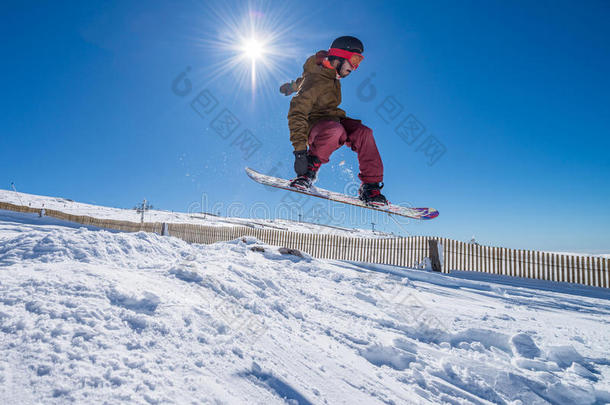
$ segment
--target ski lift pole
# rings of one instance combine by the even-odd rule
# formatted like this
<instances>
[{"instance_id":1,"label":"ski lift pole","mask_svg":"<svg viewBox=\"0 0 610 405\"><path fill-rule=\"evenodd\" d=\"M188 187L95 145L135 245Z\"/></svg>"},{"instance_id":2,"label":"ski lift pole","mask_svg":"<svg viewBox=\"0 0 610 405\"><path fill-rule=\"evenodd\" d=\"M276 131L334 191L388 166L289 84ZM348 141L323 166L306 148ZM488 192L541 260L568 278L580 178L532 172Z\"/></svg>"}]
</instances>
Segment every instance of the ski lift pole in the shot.
<instances>
[{"instance_id":1,"label":"ski lift pole","mask_svg":"<svg viewBox=\"0 0 610 405\"><path fill-rule=\"evenodd\" d=\"M16 189L14 182L11 182L11 186L12 190L16 193L17 197L19 200L21 206L24 206L23 202L20 197L19 193Z\"/></svg>"},{"instance_id":2,"label":"ski lift pole","mask_svg":"<svg viewBox=\"0 0 610 405\"><path fill-rule=\"evenodd\" d=\"M401 223L396 219L394 217L392 214L388 214L391 219L408 235L411 236L411 233L405 229Z\"/></svg>"},{"instance_id":3,"label":"ski lift pole","mask_svg":"<svg viewBox=\"0 0 610 405\"><path fill-rule=\"evenodd\" d=\"M142 204L141 215L141 223L145 222L144 221L144 213L146 209L146 205L147 203L146 199L144 199Z\"/></svg>"}]
</instances>

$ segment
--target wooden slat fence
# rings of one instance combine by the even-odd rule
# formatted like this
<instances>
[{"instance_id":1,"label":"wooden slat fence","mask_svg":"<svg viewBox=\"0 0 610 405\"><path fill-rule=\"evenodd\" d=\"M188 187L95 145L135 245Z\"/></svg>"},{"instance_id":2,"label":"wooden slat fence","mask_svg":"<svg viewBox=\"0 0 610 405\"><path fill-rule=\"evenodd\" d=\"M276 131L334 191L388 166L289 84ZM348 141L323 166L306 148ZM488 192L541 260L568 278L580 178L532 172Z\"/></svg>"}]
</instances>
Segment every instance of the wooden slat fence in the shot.
<instances>
[{"instance_id":1,"label":"wooden slat fence","mask_svg":"<svg viewBox=\"0 0 610 405\"><path fill-rule=\"evenodd\" d=\"M218 227L192 224L156 223L140 223L68 214L60 211L45 209L45 215L67 221L79 223L84 225L130 232L142 231L163 234L165 229L170 235L192 243L209 244L249 236L254 237L265 243L300 250L318 258L355 261L410 267L418 266L426 257L430 257L428 240L433 239L442 244L442 267L444 272L455 270L474 271L502 275L581 284L599 287L610 288L610 259L598 257L573 255L478 245L445 238L420 236L401 238L376 239L349 237L329 234L309 234L266 228L262 229L242 226L230 227ZM0 209L19 212L40 214L41 209L0 202Z\"/></svg>"},{"instance_id":2,"label":"wooden slat fence","mask_svg":"<svg viewBox=\"0 0 610 405\"><path fill-rule=\"evenodd\" d=\"M610 259L583 255L574 255L498 247L482 246L444 238L437 238L443 245L444 262L442 266L448 270L459 270L483 272L493 274L553 281L574 283L600 287L610 288Z\"/></svg>"},{"instance_id":3,"label":"wooden slat fence","mask_svg":"<svg viewBox=\"0 0 610 405\"><path fill-rule=\"evenodd\" d=\"M82 224L88 226L110 229L129 232L135 232L142 231L147 232L162 233L162 223L141 223L108 219L102 219L88 216L68 214L58 210L36 208L25 206L21 206L4 202L0 202L0 210L7 210L25 213L33 213L40 214L44 209L44 215L58 219Z\"/></svg>"},{"instance_id":4,"label":"wooden slat fence","mask_svg":"<svg viewBox=\"0 0 610 405\"><path fill-rule=\"evenodd\" d=\"M169 234L189 242L207 244L235 239L246 236L254 237L265 243L300 250L318 258L341 260L362 261L366 262L411 267L416 265L428 256L427 237L418 237L383 239L374 239L358 238L327 234L310 234L271 229L262 229L246 227L215 227L191 224L177 224L169 223L168 228Z\"/></svg>"}]
</instances>

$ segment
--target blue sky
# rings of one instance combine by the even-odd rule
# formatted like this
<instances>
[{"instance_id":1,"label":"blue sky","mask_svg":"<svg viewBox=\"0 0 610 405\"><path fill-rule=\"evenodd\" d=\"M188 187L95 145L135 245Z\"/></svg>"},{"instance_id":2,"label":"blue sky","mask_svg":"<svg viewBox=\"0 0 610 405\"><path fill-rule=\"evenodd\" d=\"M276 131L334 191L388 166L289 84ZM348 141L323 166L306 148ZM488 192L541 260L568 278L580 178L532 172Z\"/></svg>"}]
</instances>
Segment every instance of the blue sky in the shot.
<instances>
[{"instance_id":1,"label":"blue sky","mask_svg":"<svg viewBox=\"0 0 610 405\"><path fill-rule=\"evenodd\" d=\"M266 189L245 177L244 166L292 177L292 156L286 117L289 101L276 90L282 82L296 78L306 57L341 35L357 35L365 44L365 60L355 73L343 81L343 109L373 129L385 166L385 193L390 201L437 208L441 214L433 221L401 221L400 227L383 215L366 210L324 205L317 220L329 224L377 228L401 234L436 235L468 241L472 235L485 244L518 248L610 253L610 166L608 129L610 125L610 5L606 2L448 2L325 2L133 2L108 1L98 5L91 2L3 2L0 11L2 94L0 101L0 187L8 189L12 181L20 191L129 208L145 197L160 209L182 211L204 209L222 214L291 216L277 208L285 206L288 193ZM235 38L248 35L252 21L260 38L272 36L268 54L256 64L256 87L251 86L249 62L236 64ZM351 181L348 168L357 173L356 155L344 146L321 171L319 186L340 191ZM239 119L239 126L225 139L214 130L214 118L225 109ZM405 141L395 128L409 116L421 126ZM182 96L171 85L186 68L191 90ZM207 97L212 112L199 114L190 106L197 97ZM319 200L307 199L298 203L303 214L311 220ZM255 152L238 144L244 130L261 145ZM425 153L431 141L445 152L441 156Z\"/></svg>"}]
</instances>

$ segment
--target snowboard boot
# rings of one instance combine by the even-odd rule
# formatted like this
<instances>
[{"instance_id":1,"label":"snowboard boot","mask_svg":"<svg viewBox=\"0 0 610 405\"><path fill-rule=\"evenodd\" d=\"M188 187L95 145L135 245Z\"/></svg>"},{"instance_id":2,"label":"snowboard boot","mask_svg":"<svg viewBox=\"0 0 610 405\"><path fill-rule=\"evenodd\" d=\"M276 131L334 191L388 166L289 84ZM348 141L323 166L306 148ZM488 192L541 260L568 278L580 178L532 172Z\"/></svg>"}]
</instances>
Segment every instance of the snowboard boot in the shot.
<instances>
[{"instance_id":1,"label":"snowboard boot","mask_svg":"<svg viewBox=\"0 0 610 405\"><path fill-rule=\"evenodd\" d=\"M381 206L388 205L388 202L386 198L380 191L383 187L383 183L362 183L359 189L359 199L369 205Z\"/></svg>"},{"instance_id":2,"label":"snowboard boot","mask_svg":"<svg viewBox=\"0 0 610 405\"><path fill-rule=\"evenodd\" d=\"M320 160L316 156L308 155L308 168L307 172L303 175L296 178L291 181L290 186L291 187L303 190L309 190L313 184L317 179L317 174L321 164Z\"/></svg>"}]
</instances>

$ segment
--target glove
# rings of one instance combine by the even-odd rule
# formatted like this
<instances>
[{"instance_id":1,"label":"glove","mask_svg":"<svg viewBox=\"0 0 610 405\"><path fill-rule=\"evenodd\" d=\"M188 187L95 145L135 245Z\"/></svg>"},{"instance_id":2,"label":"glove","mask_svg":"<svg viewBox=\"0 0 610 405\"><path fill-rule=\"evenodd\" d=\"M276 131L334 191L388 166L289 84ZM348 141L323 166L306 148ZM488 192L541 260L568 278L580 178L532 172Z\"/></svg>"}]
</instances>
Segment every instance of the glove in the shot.
<instances>
[{"instance_id":1,"label":"glove","mask_svg":"<svg viewBox=\"0 0 610 405\"><path fill-rule=\"evenodd\" d=\"M280 86L280 92L286 96L288 96L294 92L293 89L293 83L295 82L287 82L289 83L285 83Z\"/></svg>"},{"instance_id":2,"label":"glove","mask_svg":"<svg viewBox=\"0 0 610 405\"><path fill-rule=\"evenodd\" d=\"M302 176L306 174L308 170L308 163L307 150L303 150L299 151L295 151L293 152L295 156L294 169L297 175L298 176Z\"/></svg>"}]
</instances>

